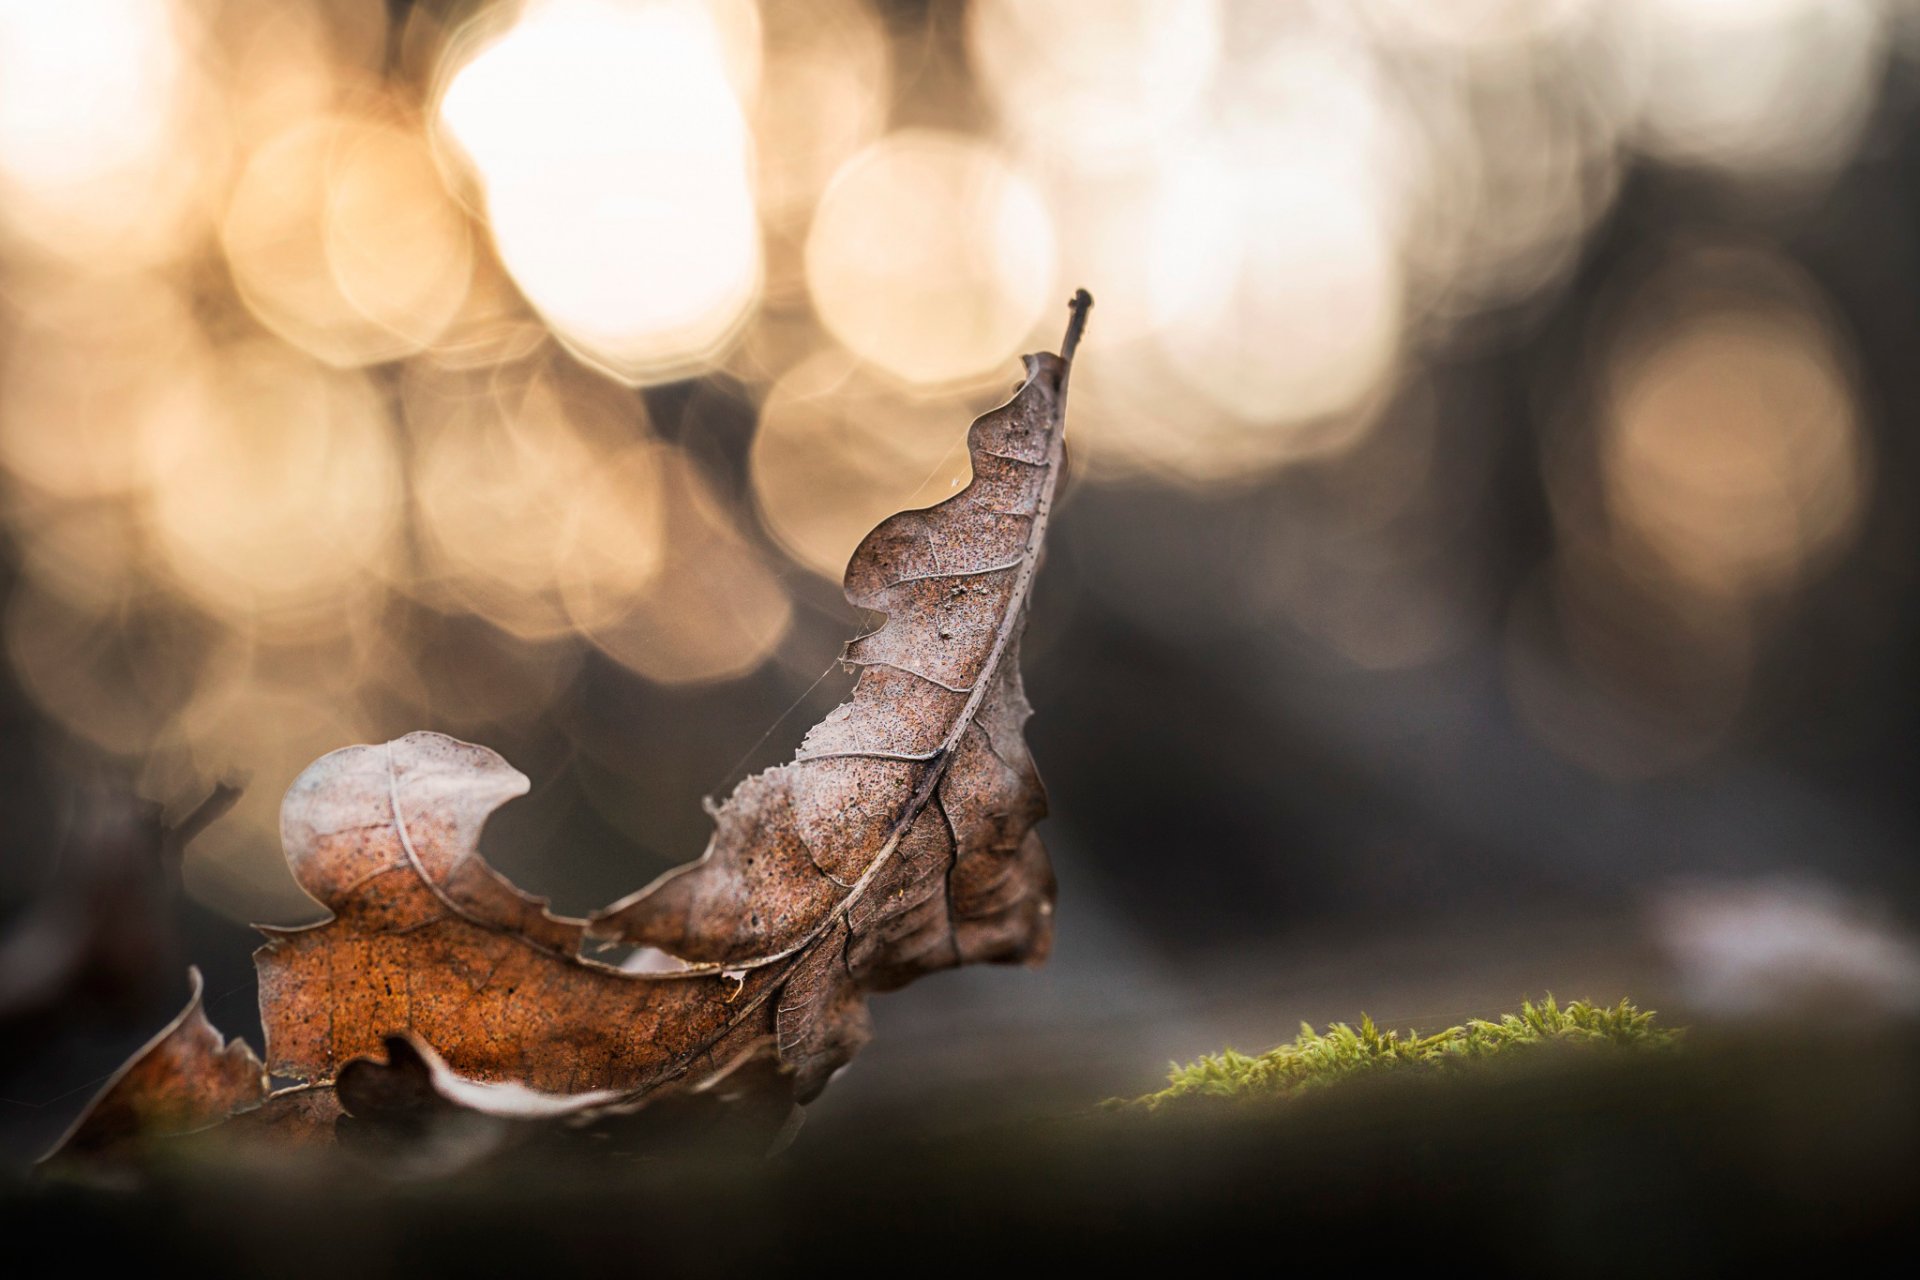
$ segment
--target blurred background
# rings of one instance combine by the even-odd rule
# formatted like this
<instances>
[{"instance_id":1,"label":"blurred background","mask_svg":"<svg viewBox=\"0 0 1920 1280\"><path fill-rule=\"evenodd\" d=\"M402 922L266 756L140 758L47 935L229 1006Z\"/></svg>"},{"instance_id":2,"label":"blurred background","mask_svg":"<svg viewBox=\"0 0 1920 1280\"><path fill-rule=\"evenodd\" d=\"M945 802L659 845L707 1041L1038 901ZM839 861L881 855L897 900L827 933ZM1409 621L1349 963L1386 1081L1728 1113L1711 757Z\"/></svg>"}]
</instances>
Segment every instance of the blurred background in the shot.
<instances>
[{"instance_id":1,"label":"blurred background","mask_svg":"<svg viewBox=\"0 0 1920 1280\"><path fill-rule=\"evenodd\" d=\"M1061 891L1058 952L1047 971L950 974L877 1002L879 1036L822 1115L1053 1085L1079 1099L1149 1087L1169 1056L1282 1040L1301 1018L1447 1022L1547 990L1724 1017L1844 994L1851 1008L1920 1009L1915 880L1920 360L1920 4L1907 0L808 0L275 0L0 0L0 1122L13 1155L55 1135L103 1075L179 1006L189 960L205 967L214 1023L258 1042L246 923L313 920L277 849L278 798L304 764L331 748L430 727L494 746L534 781L487 831L488 858L565 912L589 911L700 852L710 826L699 801L782 759L850 684L834 657L861 622L837 590L846 556L874 522L964 484L966 423L1010 393L1021 351L1056 347L1073 286L1098 299L1072 388L1073 480L1037 591L1026 664ZM166 832L223 780L245 783L238 805L180 852Z\"/></svg>"}]
</instances>

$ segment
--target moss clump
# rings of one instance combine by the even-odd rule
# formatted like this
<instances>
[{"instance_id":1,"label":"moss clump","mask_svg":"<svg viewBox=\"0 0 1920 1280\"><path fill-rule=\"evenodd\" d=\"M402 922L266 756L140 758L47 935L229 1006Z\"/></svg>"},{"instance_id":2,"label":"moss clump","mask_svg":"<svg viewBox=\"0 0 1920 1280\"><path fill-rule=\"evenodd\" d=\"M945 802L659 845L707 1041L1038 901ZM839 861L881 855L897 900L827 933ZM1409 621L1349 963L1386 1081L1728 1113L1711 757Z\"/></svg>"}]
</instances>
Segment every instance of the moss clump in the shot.
<instances>
[{"instance_id":1,"label":"moss clump","mask_svg":"<svg viewBox=\"0 0 1920 1280\"><path fill-rule=\"evenodd\" d=\"M1523 1002L1520 1012L1504 1014L1496 1021L1474 1020L1428 1035L1382 1031L1364 1014L1358 1028L1337 1022L1322 1033L1303 1023L1299 1035L1291 1042L1252 1056L1230 1049L1185 1065L1173 1064L1166 1089L1122 1104L1155 1109L1175 1100L1198 1098L1245 1100L1283 1098L1353 1076L1384 1071L1443 1073L1504 1053L1545 1044L1653 1049L1671 1046L1680 1032L1654 1025L1654 1012L1642 1011L1623 998L1613 1007L1575 1001L1562 1008L1550 994L1541 1003Z\"/></svg>"}]
</instances>

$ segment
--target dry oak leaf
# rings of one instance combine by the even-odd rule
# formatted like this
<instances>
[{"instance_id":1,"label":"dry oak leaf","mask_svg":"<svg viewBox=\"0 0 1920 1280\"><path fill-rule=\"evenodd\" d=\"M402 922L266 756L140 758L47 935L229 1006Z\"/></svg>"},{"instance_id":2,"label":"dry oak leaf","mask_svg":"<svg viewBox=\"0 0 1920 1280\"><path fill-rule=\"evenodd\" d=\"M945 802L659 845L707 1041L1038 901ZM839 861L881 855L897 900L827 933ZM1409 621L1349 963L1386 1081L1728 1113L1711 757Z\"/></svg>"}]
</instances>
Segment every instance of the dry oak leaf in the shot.
<instances>
[{"instance_id":1,"label":"dry oak leaf","mask_svg":"<svg viewBox=\"0 0 1920 1280\"><path fill-rule=\"evenodd\" d=\"M268 1094L268 1080L261 1063L244 1041L227 1042L208 1021L203 1010L204 983L198 967L189 970L191 993L186 1008L115 1073L55 1148L63 1162L72 1166L117 1163L148 1138L178 1136L210 1127L237 1113L257 1108Z\"/></svg>"},{"instance_id":2,"label":"dry oak leaf","mask_svg":"<svg viewBox=\"0 0 1920 1280\"><path fill-rule=\"evenodd\" d=\"M631 974L581 956L584 922L555 917L484 864L476 847L482 824L496 806L526 790L527 779L492 751L436 734L416 733L380 746L353 746L322 757L295 781L282 808L282 836L291 868L302 887L331 909L334 918L302 929L274 930L256 956L269 1071L309 1082L334 1080L348 1063L378 1053L388 1035L409 1030L434 1049L455 1073L477 1082L511 1082L552 1095L614 1090L620 1096L644 1094L672 1081L712 1073L768 1035L757 1014L780 970L755 973L744 984L717 973Z\"/></svg>"},{"instance_id":3,"label":"dry oak leaf","mask_svg":"<svg viewBox=\"0 0 1920 1280\"><path fill-rule=\"evenodd\" d=\"M971 426L972 482L942 504L887 519L857 549L845 574L848 600L886 620L848 645L843 659L860 673L850 698L810 731L793 761L745 780L716 812L716 829L704 856L586 921L558 917L489 868L476 850L481 828L494 808L527 790L527 779L492 751L429 732L327 754L300 775L282 805L282 839L295 877L333 916L305 929L272 929L256 956L268 1072L306 1083L266 1099L242 1100L253 1125L321 1132L326 1117L414 1095L456 1108L487 1097L497 1114L578 1119L732 1081L768 1080L797 1102L809 1101L868 1038L865 996L965 962L1039 962L1049 949L1055 881L1035 831L1046 797L1021 733L1029 712L1017 660L1029 599L1063 466L1066 376L1092 300L1076 293L1062 353L1026 356L1026 379L1010 401ZM583 955L583 944L605 940L636 946L649 964L616 968ZM349 1088L356 1075L380 1084L382 1070L405 1074L397 1089ZM472 1085L513 1085L525 1093L472 1093Z\"/></svg>"}]
</instances>

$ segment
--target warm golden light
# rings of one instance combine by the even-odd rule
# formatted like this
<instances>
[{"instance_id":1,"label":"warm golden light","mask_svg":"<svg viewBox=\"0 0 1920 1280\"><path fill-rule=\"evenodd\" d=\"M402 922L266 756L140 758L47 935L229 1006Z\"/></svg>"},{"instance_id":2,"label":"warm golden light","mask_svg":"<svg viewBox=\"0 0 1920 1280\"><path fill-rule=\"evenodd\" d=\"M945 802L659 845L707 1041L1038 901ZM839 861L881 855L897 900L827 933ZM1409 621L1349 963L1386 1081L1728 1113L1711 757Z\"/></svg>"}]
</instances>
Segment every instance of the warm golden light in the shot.
<instances>
[{"instance_id":1,"label":"warm golden light","mask_svg":"<svg viewBox=\"0 0 1920 1280\"><path fill-rule=\"evenodd\" d=\"M1794 176L1833 171L1854 152L1875 96L1885 56L1884 7L1873 0L1633 0L1612 13L1635 87L1642 145L1668 159L1762 176Z\"/></svg>"},{"instance_id":2,"label":"warm golden light","mask_svg":"<svg viewBox=\"0 0 1920 1280\"><path fill-rule=\"evenodd\" d=\"M442 189L430 152L414 131L364 118L336 117L305 121L272 138L251 157L233 193L223 229L223 245L242 297L261 320L283 337L329 363L349 366L390 360L425 348L446 329L467 294L472 255L466 219Z\"/></svg>"},{"instance_id":3,"label":"warm golden light","mask_svg":"<svg viewBox=\"0 0 1920 1280\"><path fill-rule=\"evenodd\" d=\"M156 260L181 248L181 223L199 194L196 185L204 160L186 129L192 105L192 24L184 7L165 0L0 0L0 233L11 231L46 250L88 266Z\"/></svg>"},{"instance_id":4,"label":"warm golden light","mask_svg":"<svg viewBox=\"0 0 1920 1280\"><path fill-rule=\"evenodd\" d=\"M844 167L822 198L807 246L807 276L821 319L852 351L901 379L920 384L942 384L977 377L1014 355L1055 299L1054 238L1048 215L1033 189L984 142L957 134L916 130L891 134Z\"/></svg>"},{"instance_id":5,"label":"warm golden light","mask_svg":"<svg viewBox=\"0 0 1920 1280\"><path fill-rule=\"evenodd\" d=\"M942 501L968 479L965 427L1019 379L1016 355L1057 345L1063 300L1082 284L1100 300L1074 365L1062 592L1099 609L1035 604L1041 645L1108 618L1219 660L1222 636L1305 670L1454 672L1504 657L1502 727L1608 778L1645 777L1720 758L1822 626L1873 632L1897 555L1901 312L1904 86L1920 56L1920 0L968 0L962 5L865 0L0 0L0 666L56 774L110 760L158 798L187 803L229 768L254 771L243 808L196 844L188 885L226 911L281 916L302 907L275 852L274 801L301 763L329 748L426 726L593 760L557 785L541 826L572 838L566 804L598 804L643 845L667 755L599 715L601 703L684 710L703 726L671 759L704 762L763 693L820 669L848 555L887 514Z\"/></svg>"},{"instance_id":6,"label":"warm golden light","mask_svg":"<svg viewBox=\"0 0 1920 1280\"><path fill-rule=\"evenodd\" d=\"M1404 301L1400 263L1374 189L1351 179L1342 166L1317 163L1316 150L1265 144L1259 137L1193 157L1169 185L1150 248L1156 309L1168 321L1161 341L1196 393L1251 423L1296 423L1353 409L1378 390L1392 370L1400 345Z\"/></svg>"},{"instance_id":7,"label":"warm golden light","mask_svg":"<svg viewBox=\"0 0 1920 1280\"><path fill-rule=\"evenodd\" d=\"M663 447L658 456L666 514L665 555L658 574L621 618L599 623L603 603L590 597L582 628L598 648L636 673L663 684L699 683L734 678L752 671L771 656L791 624L792 606L786 589L736 527L694 462L677 452Z\"/></svg>"},{"instance_id":8,"label":"warm golden light","mask_svg":"<svg viewBox=\"0 0 1920 1280\"><path fill-rule=\"evenodd\" d=\"M758 291L761 271L757 220L749 177L753 158L722 25L707 6L690 0L543 0L452 74L439 106L440 118L478 176L495 245L517 284L562 339L606 370L637 383L683 376L708 362L742 322Z\"/></svg>"},{"instance_id":9,"label":"warm golden light","mask_svg":"<svg viewBox=\"0 0 1920 1280\"><path fill-rule=\"evenodd\" d=\"M153 749L173 720L194 697L227 686L243 672L246 644L238 635L161 600L104 614L79 608L29 582L14 587L5 612L5 645L9 664L25 691L54 723L106 752L131 757Z\"/></svg>"},{"instance_id":10,"label":"warm golden light","mask_svg":"<svg viewBox=\"0 0 1920 1280\"><path fill-rule=\"evenodd\" d=\"M283 857L262 855L280 847L280 799L299 772L317 756L351 743L379 739L379 728L347 698L301 679L275 680L272 672L250 672L248 681L205 691L175 720L149 768L148 789L164 795L184 783L212 778L245 777L248 783L234 809L189 846L181 871L192 896L238 919L305 919L316 914L313 904L292 879Z\"/></svg>"},{"instance_id":11,"label":"warm golden light","mask_svg":"<svg viewBox=\"0 0 1920 1280\"><path fill-rule=\"evenodd\" d=\"M1517 710L1536 736L1565 756L1609 778L1642 778L1694 763L1724 743L1747 703L1768 620L1788 597L1850 544L1869 499L1870 460L1849 344L1810 278L1783 255L1763 248L1718 246L1679 254L1633 290L1603 336L1594 420L1551 437L1544 464L1557 527L1553 560L1514 611L1507 640L1509 688Z\"/></svg>"},{"instance_id":12,"label":"warm golden light","mask_svg":"<svg viewBox=\"0 0 1920 1280\"><path fill-rule=\"evenodd\" d=\"M1174 172L1146 171L1091 175L1057 170L1043 183L1042 191L1055 226L1072 231L1060 237L1058 279L1101 281L1101 331L1110 349L1155 336L1169 320L1154 292L1152 245L1160 235L1179 237L1187 232L1169 212L1177 198Z\"/></svg>"},{"instance_id":13,"label":"warm golden light","mask_svg":"<svg viewBox=\"0 0 1920 1280\"><path fill-rule=\"evenodd\" d=\"M217 73L232 139L243 157L294 126L327 117L345 97L375 99L382 95L374 77L387 40L383 21L371 22L368 0L347 0L324 7L300 2L224 7L207 56Z\"/></svg>"},{"instance_id":14,"label":"warm golden light","mask_svg":"<svg viewBox=\"0 0 1920 1280\"><path fill-rule=\"evenodd\" d=\"M764 402L751 456L754 489L765 524L796 559L827 578L838 581L860 539L882 519L899 510L933 505L963 485L971 472L964 442L965 423L988 405L950 397L931 399L910 397L853 368L845 354L828 351L799 364L780 379Z\"/></svg>"},{"instance_id":15,"label":"warm golden light","mask_svg":"<svg viewBox=\"0 0 1920 1280\"><path fill-rule=\"evenodd\" d=\"M1511 74L1482 76L1466 86L1422 94L1409 108L1406 131L1418 140L1417 164L1410 166L1410 206L1402 216L1403 246L1411 287L1437 333L1462 319L1547 293L1571 274L1593 227L1612 205L1624 166L1619 115L1524 67Z\"/></svg>"},{"instance_id":16,"label":"warm golden light","mask_svg":"<svg viewBox=\"0 0 1920 1280\"><path fill-rule=\"evenodd\" d=\"M804 238L817 200L835 171L883 132L892 85L886 30L868 0L811 0L806 5L772 4L765 11L767 55L753 118L757 163L757 193L768 236L768 291L770 303L804 297Z\"/></svg>"},{"instance_id":17,"label":"warm golden light","mask_svg":"<svg viewBox=\"0 0 1920 1280\"><path fill-rule=\"evenodd\" d=\"M575 630L582 601L593 600L592 621L619 614L651 581L662 557L663 505L655 447L641 434L646 424L637 400L625 399L624 411L590 400L579 390L542 375L517 388L423 382L409 389L407 411L425 441L416 473L416 497L428 551L423 589L428 598L469 608L517 635L543 639Z\"/></svg>"},{"instance_id":18,"label":"warm golden light","mask_svg":"<svg viewBox=\"0 0 1920 1280\"><path fill-rule=\"evenodd\" d=\"M1071 165L1098 168L1139 162L1170 142L1198 113L1221 56L1223 33L1219 6L1210 0L977 0L966 9L972 62L1014 137L1048 151Z\"/></svg>"},{"instance_id":19,"label":"warm golden light","mask_svg":"<svg viewBox=\"0 0 1920 1280\"><path fill-rule=\"evenodd\" d=\"M1237 417L1187 390L1181 372L1172 366L1157 344L1148 340L1105 351L1090 347L1076 362L1072 390L1084 419L1074 465L1102 478L1144 478L1190 486L1220 485L1259 476L1270 470L1272 451L1264 440Z\"/></svg>"},{"instance_id":20,"label":"warm golden light","mask_svg":"<svg viewBox=\"0 0 1920 1280\"><path fill-rule=\"evenodd\" d=\"M144 439L170 422L206 413L208 366L213 356L195 321L188 296L158 275L84 277L24 295L32 306L32 320L13 330L0 369L0 460L16 477L42 491L72 497L122 496L141 490L149 476Z\"/></svg>"},{"instance_id":21,"label":"warm golden light","mask_svg":"<svg viewBox=\"0 0 1920 1280\"><path fill-rule=\"evenodd\" d=\"M126 503L109 499L18 503L7 514L19 547L21 575L82 613L98 617L109 616L147 590L153 573L152 552L144 526Z\"/></svg>"},{"instance_id":22,"label":"warm golden light","mask_svg":"<svg viewBox=\"0 0 1920 1280\"><path fill-rule=\"evenodd\" d=\"M1646 351L1626 356L1614 376L1601 458L1609 511L1620 524L1647 545L1668 569L1697 588L1741 594L1789 584L1852 531L1863 500L1864 459L1850 382L1819 323L1790 310L1713 310L1697 316Z\"/></svg>"},{"instance_id":23,"label":"warm golden light","mask_svg":"<svg viewBox=\"0 0 1920 1280\"><path fill-rule=\"evenodd\" d=\"M1535 41L1562 33L1569 24L1588 20L1599 0L1451 0L1438 4L1425 0L1360 0L1356 7L1369 25L1389 41L1444 53L1507 53Z\"/></svg>"},{"instance_id":24,"label":"warm golden light","mask_svg":"<svg viewBox=\"0 0 1920 1280\"><path fill-rule=\"evenodd\" d=\"M471 272L471 248L467 220L445 193L430 151L416 129L371 128L343 143L333 160L325 223L326 258L336 289L362 316L413 349L424 348L441 335L464 300Z\"/></svg>"},{"instance_id":25,"label":"warm golden light","mask_svg":"<svg viewBox=\"0 0 1920 1280\"><path fill-rule=\"evenodd\" d=\"M203 413L151 423L145 442L152 471L151 527L179 590L216 612L322 632L341 621L340 598L377 580L391 554L398 521L401 480L386 410L377 392L357 375L324 369L278 345L264 341L223 350L215 367L210 400Z\"/></svg>"}]
</instances>

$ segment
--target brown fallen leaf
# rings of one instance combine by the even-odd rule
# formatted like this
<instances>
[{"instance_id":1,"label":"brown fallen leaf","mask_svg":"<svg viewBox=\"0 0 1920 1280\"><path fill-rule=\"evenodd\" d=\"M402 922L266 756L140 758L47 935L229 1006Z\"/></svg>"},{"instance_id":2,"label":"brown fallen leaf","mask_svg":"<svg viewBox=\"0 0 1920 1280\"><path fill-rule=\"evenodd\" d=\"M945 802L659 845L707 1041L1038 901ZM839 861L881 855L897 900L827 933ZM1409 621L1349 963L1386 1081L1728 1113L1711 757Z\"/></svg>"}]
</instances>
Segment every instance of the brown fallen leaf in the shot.
<instances>
[{"instance_id":1,"label":"brown fallen leaf","mask_svg":"<svg viewBox=\"0 0 1920 1280\"><path fill-rule=\"evenodd\" d=\"M475 849L482 825L494 807L526 790L527 780L492 751L435 734L417 733L384 745L345 748L316 761L293 785L282 808L282 837L296 880L335 913L332 919L301 930L268 930L270 942L256 954L268 1067L277 1076L331 1081L349 1061L375 1053L389 1034L411 1030L443 1056L456 1073L480 1082L515 1082L546 1093L642 1092L717 1066L766 1032L755 1015L766 995L716 973L667 977L632 975L580 956L583 922L556 918L487 867ZM756 988L767 988L781 973L756 975Z\"/></svg>"},{"instance_id":2,"label":"brown fallen leaf","mask_svg":"<svg viewBox=\"0 0 1920 1280\"><path fill-rule=\"evenodd\" d=\"M156 1138L173 1137L204 1129L260 1105L268 1095L268 1079L260 1061L243 1040L226 1041L204 1016L203 1005L204 982L198 968L191 968L191 996L185 1010L117 1071L54 1149L63 1163L73 1167L122 1161L140 1144Z\"/></svg>"},{"instance_id":3,"label":"brown fallen leaf","mask_svg":"<svg viewBox=\"0 0 1920 1280\"><path fill-rule=\"evenodd\" d=\"M716 831L703 857L585 922L556 917L485 864L476 846L488 814L527 789L527 779L492 751L430 732L329 753L300 775L282 805L282 840L296 880L333 914L306 929L272 930L256 955L268 1071L304 1086L236 1104L256 1130L324 1132L328 1119L462 1109L516 1122L626 1112L663 1097L753 1087L808 1102L868 1038L866 995L970 962L1039 962L1050 947L1054 879L1033 825L1045 814L1045 795L1021 734L1031 710L1021 685L1017 652L1063 462L1067 373L1092 300L1077 293L1062 353L1026 356L1026 380L1010 401L971 426L972 483L936 508L892 516L864 539L846 571L848 600L887 618L848 645L844 660L861 671L851 697L808 734L794 761L745 780L716 812ZM161 1091L206 1069L200 1058L161 1054L165 1037L127 1071ZM581 954L589 939L647 948L647 971L613 967ZM95 1126L129 1104L104 1095L68 1142L95 1141Z\"/></svg>"},{"instance_id":4,"label":"brown fallen leaf","mask_svg":"<svg viewBox=\"0 0 1920 1280\"><path fill-rule=\"evenodd\" d=\"M968 437L974 476L966 489L932 509L897 514L871 532L852 556L845 579L849 602L887 615L882 626L848 644L844 659L862 670L851 697L809 732L794 762L747 780L717 812L715 834L702 860L673 872L593 919L593 933L752 976L793 960L779 991L773 1024L780 1060L794 1070L796 1099L808 1101L869 1036L864 995L895 988L924 973L980 961L1040 961L1050 945L1054 878L1033 826L1046 812L1045 793L1021 734L1031 710L1021 683L1017 651L1064 458L1064 400L1070 364L1091 299L1078 293L1061 355L1027 356L1028 381L1008 404L976 421Z\"/></svg>"}]
</instances>

